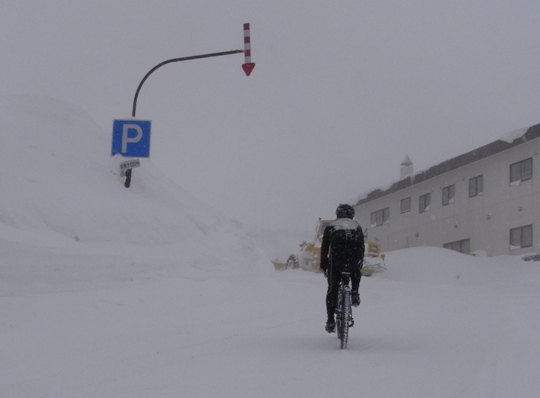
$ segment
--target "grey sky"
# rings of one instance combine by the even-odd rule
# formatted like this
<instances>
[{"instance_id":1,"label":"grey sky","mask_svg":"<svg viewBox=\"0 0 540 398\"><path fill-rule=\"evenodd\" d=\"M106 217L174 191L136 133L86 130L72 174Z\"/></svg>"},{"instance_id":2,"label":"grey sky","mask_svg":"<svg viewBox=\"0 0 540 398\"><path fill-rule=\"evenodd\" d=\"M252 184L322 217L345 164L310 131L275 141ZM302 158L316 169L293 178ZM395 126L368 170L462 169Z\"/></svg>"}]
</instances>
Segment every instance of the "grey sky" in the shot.
<instances>
[{"instance_id":1,"label":"grey sky","mask_svg":"<svg viewBox=\"0 0 540 398\"><path fill-rule=\"evenodd\" d=\"M336 204L398 179L400 162L407 153L419 170L492 141L512 130L540 122L539 31L540 1L479 1L387 0L353 1L182 1L174 0L12 1L0 0L0 86L4 95L21 94L45 95L74 103L87 111L106 132L111 132L113 119L129 118L135 89L144 75L156 64L171 58L243 48L242 23L251 22L253 60L257 65L249 79L242 73L243 54L167 65L148 78L140 94L136 117L152 120L152 161L161 166L179 184L203 200L249 226L291 227L311 230L317 217L332 217Z\"/></svg>"}]
</instances>

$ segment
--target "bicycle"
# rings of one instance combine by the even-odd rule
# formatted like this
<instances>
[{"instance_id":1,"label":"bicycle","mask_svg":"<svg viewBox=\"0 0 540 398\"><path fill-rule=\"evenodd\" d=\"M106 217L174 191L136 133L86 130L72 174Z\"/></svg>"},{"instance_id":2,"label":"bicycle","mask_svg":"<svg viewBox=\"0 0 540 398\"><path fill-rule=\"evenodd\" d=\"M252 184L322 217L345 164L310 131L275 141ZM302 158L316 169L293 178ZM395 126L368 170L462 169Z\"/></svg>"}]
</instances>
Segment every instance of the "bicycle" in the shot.
<instances>
[{"instance_id":1,"label":"bicycle","mask_svg":"<svg viewBox=\"0 0 540 398\"><path fill-rule=\"evenodd\" d=\"M341 279L338 294L338 299L335 312L336 312L336 321L337 335L340 340L340 345L341 349L347 348L349 328L354 326L354 320L352 316L351 290L350 283L350 266L347 266L344 271L341 272Z\"/></svg>"}]
</instances>

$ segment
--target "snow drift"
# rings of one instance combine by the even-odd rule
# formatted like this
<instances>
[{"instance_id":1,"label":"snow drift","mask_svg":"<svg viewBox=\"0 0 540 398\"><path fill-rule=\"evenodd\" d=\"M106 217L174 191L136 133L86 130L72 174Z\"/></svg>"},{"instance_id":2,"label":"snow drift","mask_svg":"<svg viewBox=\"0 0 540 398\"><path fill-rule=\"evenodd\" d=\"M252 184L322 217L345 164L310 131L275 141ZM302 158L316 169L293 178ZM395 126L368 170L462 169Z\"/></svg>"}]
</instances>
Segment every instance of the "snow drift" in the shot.
<instances>
[{"instance_id":1,"label":"snow drift","mask_svg":"<svg viewBox=\"0 0 540 398\"><path fill-rule=\"evenodd\" d=\"M134 173L132 188L124 188L116 160L109 157L110 133L99 128L77 107L47 98L1 98L0 171L1 190L0 215L0 384L3 396L32 398L179 397L348 397L537 398L540 388L537 372L540 344L537 334L540 327L540 263L509 256L493 258L467 256L440 248L416 248L386 253L387 272L361 280L362 305L354 310L355 326L351 329L347 350L340 350L337 338L324 332L326 282L322 275L298 270L275 273L269 260L239 226L171 182L146 158ZM285 247L284 233L264 233L265 247Z\"/></svg>"},{"instance_id":2,"label":"snow drift","mask_svg":"<svg viewBox=\"0 0 540 398\"><path fill-rule=\"evenodd\" d=\"M126 159L110 156L111 132L105 131L94 123L84 111L73 105L49 98L20 96L0 99L0 116L3 131L0 137L0 179L2 183L2 199L0 203L0 241L3 251L18 252L24 265L30 267L38 266L28 257L35 251L37 263L43 266L57 260L58 248L62 247L70 268L81 266L76 255L98 255L103 250L116 250L118 257L152 264L157 269L164 267L163 257L168 258L178 273L181 268L196 267L228 272L242 270L256 271L262 261L252 239L248 237L238 223L225 217L169 180L149 159L141 159L142 166L134 171L131 189L126 189L119 173L119 162ZM169 253L160 258L154 254L159 251ZM109 258L106 267L113 267L115 261ZM140 247L149 248L142 255ZM89 276L95 271L90 269L85 273Z\"/></svg>"}]
</instances>

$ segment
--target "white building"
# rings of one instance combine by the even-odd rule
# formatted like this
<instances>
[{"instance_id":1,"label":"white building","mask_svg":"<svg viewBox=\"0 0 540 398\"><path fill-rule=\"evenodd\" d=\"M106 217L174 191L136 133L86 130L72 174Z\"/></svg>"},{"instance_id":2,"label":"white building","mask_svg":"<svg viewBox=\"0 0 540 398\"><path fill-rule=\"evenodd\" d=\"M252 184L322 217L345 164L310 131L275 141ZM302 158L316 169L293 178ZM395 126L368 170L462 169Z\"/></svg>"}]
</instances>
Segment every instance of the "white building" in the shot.
<instances>
[{"instance_id":1,"label":"white building","mask_svg":"<svg viewBox=\"0 0 540 398\"><path fill-rule=\"evenodd\" d=\"M454 158L450 159L419 173L413 174L412 163L407 155L401 166L401 179L385 190L377 189L360 199L355 206L357 220L363 228L368 228L368 239L380 242L384 251L388 251L417 246L433 246L444 247L470 254L483 250L488 256L534 252L539 249L540 222L540 124L529 128L525 133L514 139L499 140Z\"/></svg>"}]
</instances>

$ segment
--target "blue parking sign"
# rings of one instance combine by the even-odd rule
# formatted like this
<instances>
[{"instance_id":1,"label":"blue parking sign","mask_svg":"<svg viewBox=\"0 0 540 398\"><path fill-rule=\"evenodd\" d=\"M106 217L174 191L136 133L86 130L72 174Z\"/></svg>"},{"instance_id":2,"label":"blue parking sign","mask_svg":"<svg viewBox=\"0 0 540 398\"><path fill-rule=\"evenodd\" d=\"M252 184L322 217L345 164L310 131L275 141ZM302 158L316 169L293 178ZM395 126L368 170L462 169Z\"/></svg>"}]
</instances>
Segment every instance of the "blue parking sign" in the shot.
<instances>
[{"instance_id":1,"label":"blue parking sign","mask_svg":"<svg viewBox=\"0 0 540 398\"><path fill-rule=\"evenodd\" d=\"M150 141L151 121L139 120L129 119L131 120L114 120L113 126L112 149L111 155L113 156L117 154L127 157L149 157L150 149Z\"/></svg>"}]
</instances>

